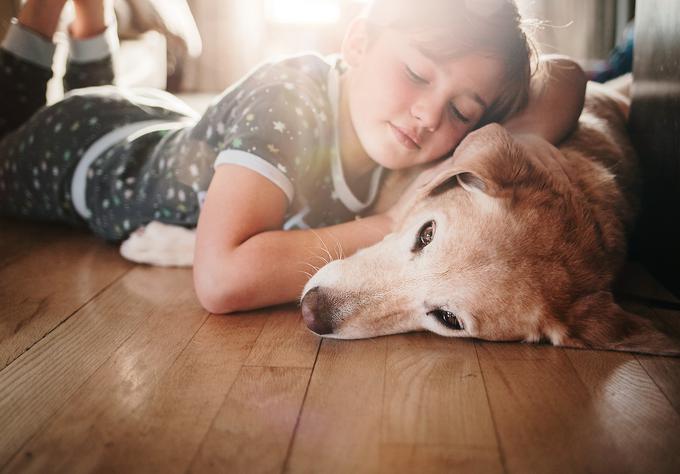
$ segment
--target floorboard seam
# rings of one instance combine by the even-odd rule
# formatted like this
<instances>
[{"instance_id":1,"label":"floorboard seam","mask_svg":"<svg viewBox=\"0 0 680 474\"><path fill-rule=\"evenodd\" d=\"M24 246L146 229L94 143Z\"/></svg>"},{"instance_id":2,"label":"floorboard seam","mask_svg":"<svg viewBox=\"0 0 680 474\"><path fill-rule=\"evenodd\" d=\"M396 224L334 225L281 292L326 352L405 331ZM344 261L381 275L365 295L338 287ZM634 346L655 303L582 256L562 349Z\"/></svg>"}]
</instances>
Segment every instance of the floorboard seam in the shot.
<instances>
[{"instance_id":1,"label":"floorboard seam","mask_svg":"<svg viewBox=\"0 0 680 474\"><path fill-rule=\"evenodd\" d=\"M306 400L311 382L318 359L320 350L323 340L321 340L318 345L313 365L310 371L309 377L296 422L294 426L281 470L282 474L286 472L292 451L292 449L303 411L305 406Z\"/></svg>"},{"instance_id":2,"label":"floorboard seam","mask_svg":"<svg viewBox=\"0 0 680 474\"><path fill-rule=\"evenodd\" d=\"M506 461L497 426L492 405L490 401L487 384L485 376L484 371L481 364L478 352L478 345L477 341L473 341L473 347L474 347L478 365L481 374L484 387L485 394L490 413L496 439L498 451L503 472L507 473L508 471L506 464Z\"/></svg>"},{"instance_id":3,"label":"floorboard seam","mask_svg":"<svg viewBox=\"0 0 680 474\"><path fill-rule=\"evenodd\" d=\"M638 354L635 354L635 359L649 378L654 384L676 413L680 416L680 413L663 388L659 384L656 380L649 372L645 366L640 359Z\"/></svg>"},{"instance_id":4,"label":"floorboard seam","mask_svg":"<svg viewBox=\"0 0 680 474\"><path fill-rule=\"evenodd\" d=\"M640 359L640 355L635 353L635 358L648 376L653 382L666 399L672 408L680 415L680 411L672 401L669 396L666 392L659 384L656 380L649 372L645 366ZM665 322L661 314L659 314L659 308L650 307L649 309L653 314L656 320L659 321ZM657 286L661 287L665 292L669 293L669 291L655 279ZM669 323L669 330L671 330L674 337L676 335L676 331L674 325L672 328Z\"/></svg>"},{"instance_id":5,"label":"floorboard seam","mask_svg":"<svg viewBox=\"0 0 680 474\"><path fill-rule=\"evenodd\" d=\"M228 398L245 365L245 362L239 368L233 380L225 392L224 397L208 426L208 428L202 437L195 452L187 466L184 472L185 474L189 473L199 454L212 427L214 425L215 419L219 414ZM248 359L264 330L267 320L262 325L248 353L244 358L244 362ZM210 313L206 319L207 322L211 315L217 317L221 316L213 313Z\"/></svg>"},{"instance_id":6,"label":"floorboard seam","mask_svg":"<svg viewBox=\"0 0 680 474\"><path fill-rule=\"evenodd\" d=\"M107 284L81 304L50 330L37 339L28 347L15 357L0 370L0 372L4 371L24 354L62 325L96 298L101 294L126 275L133 269L130 268Z\"/></svg>"}]
</instances>

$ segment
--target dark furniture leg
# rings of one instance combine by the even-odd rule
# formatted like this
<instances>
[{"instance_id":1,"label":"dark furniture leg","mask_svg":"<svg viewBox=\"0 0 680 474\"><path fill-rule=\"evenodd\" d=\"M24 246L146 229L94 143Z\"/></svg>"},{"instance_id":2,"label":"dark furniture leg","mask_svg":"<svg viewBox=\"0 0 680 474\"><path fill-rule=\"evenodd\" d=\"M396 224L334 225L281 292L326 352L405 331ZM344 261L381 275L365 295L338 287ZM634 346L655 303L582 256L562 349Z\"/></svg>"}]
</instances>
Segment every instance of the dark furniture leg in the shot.
<instances>
[{"instance_id":1,"label":"dark furniture leg","mask_svg":"<svg viewBox=\"0 0 680 474\"><path fill-rule=\"evenodd\" d=\"M633 258L640 260L661 282L677 295L680 295L680 3L676 0L638 0L636 4L633 99L631 108L630 131L640 158L643 174L643 207L633 242Z\"/></svg>"}]
</instances>

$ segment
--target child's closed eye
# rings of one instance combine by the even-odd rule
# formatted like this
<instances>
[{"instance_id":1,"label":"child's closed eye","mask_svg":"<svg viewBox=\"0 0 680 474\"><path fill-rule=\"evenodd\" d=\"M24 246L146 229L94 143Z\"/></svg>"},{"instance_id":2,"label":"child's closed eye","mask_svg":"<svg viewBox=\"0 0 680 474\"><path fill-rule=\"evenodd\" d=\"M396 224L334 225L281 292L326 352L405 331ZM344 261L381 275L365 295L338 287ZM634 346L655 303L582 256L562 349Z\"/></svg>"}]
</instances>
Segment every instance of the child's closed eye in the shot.
<instances>
[{"instance_id":1,"label":"child's closed eye","mask_svg":"<svg viewBox=\"0 0 680 474\"><path fill-rule=\"evenodd\" d=\"M470 118L460 111L460 110L454 103L449 103L449 112L451 116L459 120L466 125L472 122L471 118ZM403 64L407 75L411 81L417 84L428 85L429 81L417 73L406 64Z\"/></svg>"},{"instance_id":2,"label":"child's closed eye","mask_svg":"<svg viewBox=\"0 0 680 474\"><path fill-rule=\"evenodd\" d=\"M409 66L405 64L404 66L406 73L409 78L409 79L418 84L422 84L426 85L430 82L415 72Z\"/></svg>"},{"instance_id":3,"label":"child's closed eye","mask_svg":"<svg viewBox=\"0 0 680 474\"><path fill-rule=\"evenodd\" d=\"M469 124L471 121L471 119L465 115L456 107L454 103L450 103L449 106L449 110L452 116L456 118L465 124Z\"/></svg>"}]
</instances>

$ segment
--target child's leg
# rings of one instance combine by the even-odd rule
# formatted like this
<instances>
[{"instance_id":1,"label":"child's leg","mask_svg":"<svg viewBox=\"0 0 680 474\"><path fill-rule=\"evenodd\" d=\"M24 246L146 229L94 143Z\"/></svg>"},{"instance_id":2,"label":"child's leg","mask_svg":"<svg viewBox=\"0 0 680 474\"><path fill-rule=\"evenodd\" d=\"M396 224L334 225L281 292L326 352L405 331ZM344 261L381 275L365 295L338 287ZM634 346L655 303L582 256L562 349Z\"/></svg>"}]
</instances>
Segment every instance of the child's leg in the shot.
<instances>
[{"instance_id":1,"label":"child's leg","mask_svg":"<svg viewBox=\"0 0 680 474\"><path fill-rule=\"evenodd\" d=\"M51 40L56 28L65 0L29 0L24 6L17 20L13 21L0 49L0 123L0 138L21 125L45 104L46 85L52 74L51 67L55 46Z\"/></svg>"},{"instance_id":2,"label":"child's leg","mask_svg":"<svg viewBox=\"0 0 680 474\"><path fill-rule=\"evenodd\" d=\"M66 0L27 0L17 18L20 24L41 36L51 42L57 27Z\"/></svg>"},{"instance_id":3,"label":"child's leg","mask_svg":"<svg viewBox=\"0 0 680 474\"><path fill-rule=\"evenodd\" d=\"M63 79L65 92L79 88L112 84L114 79L112 56L118 47L118 40L112 0L74 0L75 12L75 18L68 29L70 50L65 75Z\"/></svg>"}]
</instances>

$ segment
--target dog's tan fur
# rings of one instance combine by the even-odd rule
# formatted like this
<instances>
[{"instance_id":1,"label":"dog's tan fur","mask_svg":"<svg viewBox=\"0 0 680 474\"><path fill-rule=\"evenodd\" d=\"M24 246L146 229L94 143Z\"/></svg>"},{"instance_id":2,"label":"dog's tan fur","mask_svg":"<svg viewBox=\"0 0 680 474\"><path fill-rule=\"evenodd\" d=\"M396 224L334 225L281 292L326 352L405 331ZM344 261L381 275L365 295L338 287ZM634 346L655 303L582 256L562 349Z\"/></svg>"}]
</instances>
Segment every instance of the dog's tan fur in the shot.
<instances>
[{"instance_id":1,"label":"dog's tan fur","mask_svg":"<svg viewBox=\"0 0 680 474\"><path fill-rule=\"evenodd\" d=\"M302 301L303 314L310 329L334 338L361 338L408 331L427 330L444 335L499 340L549 341L556 345L680 355L680 344L654 328L649 321L621 309L612 299L611 285L626 257L626 236L636 212L635 187L638 166L625 130L627 99L603 87L590 84L579 127L558 149L537 138L511 136L500 126L491 124L469 135L437 176L421 188L395 231L379 243L343 260L336 260L321 269L306 285ZM433 241L419 251L413 251L420 230L427 221L436 221ZM460 331L448 328L430 311L443 310L455 314L464 327ZM402 176L393 177L393 189L403 189ZM385 194L380 206L391 201Z\"/></svg>"},{"instance_id":2,"label":"dog's tan fur","mask_svg":"<svg viewBox=\"0 0 680 474\"><path fill-rule=\"evenodd\" d=\"M410 207L399 220L398 229L379 243L348 258L328 263L309 281L303 293L302 307L306 322L314 331L323 326L326 337L361 338L408 331L427 330L447 336L500 340L549 341L556 345L680 355L680 343L657 330L648 320L622 310L613 300L610 287L626 256L626 236L636 212L635 182L638 175L635 157L625 130L628 102L629 79L622 80L615 89L589 84L586 104L577 129L558 149L538 139L510 136L501 126L491 124L469 135L457 149L453 157L441 163L391 174L383 185L373 212L389 210L411 180L418 179L425 184L417 192ZM154 223L132 235L121 249L126 259L160 265L190 265L195 237L188 230L176 237L173 226ZM420 227L429 220L437 222L433 241L419 252L412 251ZM464 325L464 330L449 329L428 312L439 308L455 314Z\"/></svg>"}]
</instances>

